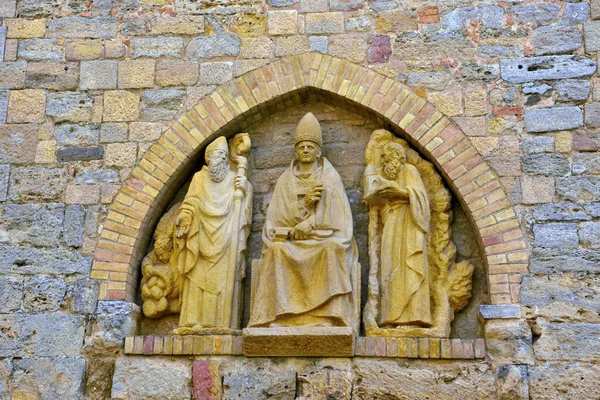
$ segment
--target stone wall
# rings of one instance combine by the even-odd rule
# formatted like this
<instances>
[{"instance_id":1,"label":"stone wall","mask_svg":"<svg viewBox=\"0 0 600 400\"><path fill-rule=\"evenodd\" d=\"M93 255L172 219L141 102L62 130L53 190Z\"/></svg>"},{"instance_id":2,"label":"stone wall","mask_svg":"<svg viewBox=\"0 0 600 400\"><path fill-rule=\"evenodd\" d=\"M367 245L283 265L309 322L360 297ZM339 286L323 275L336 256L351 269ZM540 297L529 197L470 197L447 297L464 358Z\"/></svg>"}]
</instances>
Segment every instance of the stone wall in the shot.
<instances>
[{"instance_id":1,"label":"stone wall","mask_svg":"<svg viewBox=\"0 0 600 400\"><path fill-rule=\"evenodd\" d=\"M598 274L600 261L600 80L596 68L600 39L600 1L543 1L301 0L239 1L133 0L5 0L0 3L0 339L0 398L28 399L127 398L295 398L410 398L591 399L600 397ZM220 85L257 68L308 51L350 61L407 86L454 122L493 170L509 197L526 237L530 262L526 270L495 274L488 280L491 298L514 305L483 310L488 362L398 359L247 359L240 357L144 357L123 355L124 336L139 333L140 307L128 301L112 301L106 293L136 289L126 270L91 271L99 237L118 222L134 231L141 224L135 219L112 220L106 216L110 204L138 204L120 192L152 143L157 143L173 121ZM132 247L136 242L124 233L115 235L115 243ZM302 102L290 95L280 102L280 111ZM363 116L366 128L383 124ZM167 183L164 171L155 170L156 178ZM244 126L252 126L253 113ZM494 246L490 239L481 246Z\"/></svg>"}]
</instances>

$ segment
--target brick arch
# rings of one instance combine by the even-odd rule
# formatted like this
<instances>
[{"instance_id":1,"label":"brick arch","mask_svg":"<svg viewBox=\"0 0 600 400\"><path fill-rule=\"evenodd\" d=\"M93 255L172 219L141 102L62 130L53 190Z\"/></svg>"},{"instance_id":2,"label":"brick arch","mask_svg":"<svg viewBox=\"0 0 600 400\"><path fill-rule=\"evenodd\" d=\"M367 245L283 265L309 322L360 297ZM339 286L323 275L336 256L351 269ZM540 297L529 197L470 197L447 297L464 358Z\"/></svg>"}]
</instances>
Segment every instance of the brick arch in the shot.
<instances>
[{"instance_id":1,"label":"brick arch","mask_svg":"<svg viewBox=\"0 0 600 400\"><path fill-rule=\"evenodd\" d=\"M527 271L528 259L525 240L515 213L497 176L459 128L432 105L401 84L374 71L341 59L318 53L306 53L301 55L283 58L247 73L222 85L179 118L150 148L138 163L110 206L93 262L91 277L102 281L99 299L136 301L139 266L153 227L170 198L165 194L179 187L184 170L192 168L191 162L206 145L223 132L239 132L262 118L292 105L302 103L302 92L317 90L333 103L369 117L405 138L436 166L460 201L479 235L480 244L485 251L491 304L518 303L521 274Z\"/></svg>"}]
</instances>

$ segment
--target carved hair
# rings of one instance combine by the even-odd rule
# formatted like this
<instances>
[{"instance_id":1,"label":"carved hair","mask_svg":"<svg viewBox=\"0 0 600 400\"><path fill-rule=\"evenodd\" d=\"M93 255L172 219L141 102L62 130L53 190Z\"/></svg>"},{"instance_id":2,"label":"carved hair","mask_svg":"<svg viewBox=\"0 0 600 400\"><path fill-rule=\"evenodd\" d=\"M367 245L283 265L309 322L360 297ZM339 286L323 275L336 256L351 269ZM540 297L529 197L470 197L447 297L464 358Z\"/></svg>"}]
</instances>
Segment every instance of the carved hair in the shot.
<instances>
[{"instance_id":1,"label":"carved hair","mask_svg":"<svg viewBox=\"0 0 600 400\"><path fill-rule=\"evenodd\" d=\"M403 164L406 163L406 153L403 147L403 146L398 143L392 142L386 143L383 149L386 154L392 155L394 160L401 160Z\"/></svg>"}]
</instances>

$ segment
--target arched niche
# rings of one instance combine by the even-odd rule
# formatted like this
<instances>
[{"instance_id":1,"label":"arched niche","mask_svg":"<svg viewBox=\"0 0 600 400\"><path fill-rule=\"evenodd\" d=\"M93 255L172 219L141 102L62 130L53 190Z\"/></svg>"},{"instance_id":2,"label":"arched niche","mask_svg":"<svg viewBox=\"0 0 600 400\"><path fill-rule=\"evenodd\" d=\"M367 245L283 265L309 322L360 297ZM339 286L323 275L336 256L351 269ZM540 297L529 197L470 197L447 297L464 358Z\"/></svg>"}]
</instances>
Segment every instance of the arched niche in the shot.
<instances>
[{"instance_id":1,"label":"arched niche","mask_svg":"<svg viewBox=\"0 0 600 400\"><path fill-rule=\"evenodd\" d=\"M515 213L497 176L460 129L432 105L417 95L409 88L378 73L347 61L315 52L284 58L245 74L222 85L179 118L150 148L138 163L110 206L92 266L92 277L102 281L100 299L136 301L140 262L146 251L155 225L178 190L198 167L204 147L220 135L229 137L276 113L306 103L312 94L322 101L363 117L403 138L427 160L433 163L460 204L482 250L491 304L518 304L521 275L527 271L528 259L527 247Z\"/></svg>"}]
</instances>

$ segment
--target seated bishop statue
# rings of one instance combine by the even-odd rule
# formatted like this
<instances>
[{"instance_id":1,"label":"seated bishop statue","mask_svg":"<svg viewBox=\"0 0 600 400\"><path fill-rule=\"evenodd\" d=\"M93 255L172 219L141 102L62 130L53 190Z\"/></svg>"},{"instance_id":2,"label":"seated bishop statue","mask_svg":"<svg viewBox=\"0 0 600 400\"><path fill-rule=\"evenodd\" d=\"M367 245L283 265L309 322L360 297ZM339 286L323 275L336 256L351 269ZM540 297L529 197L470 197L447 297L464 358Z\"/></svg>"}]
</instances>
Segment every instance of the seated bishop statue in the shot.
<instances>
[{"instance_id":1,"label":"seated bishop statue","mask_svg":"<svg viewBox=\"0 0 600 400\"><path fill-rule=\"evenodd\" d=\"M353 223L350 205L340 176L329 161L322 155L322 137L320 124L312 113L307 113L298 124L295 135L296 158L278 179L268 208L262 236L263 248L259 266L253 272L253 287L251 295L251 315L248 327L321 327L340 326L358 329L360 295L359 290L359 268L357 247L353 237Z\"/></svg>"}]
</instances>

